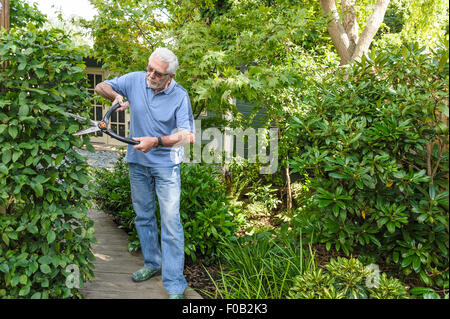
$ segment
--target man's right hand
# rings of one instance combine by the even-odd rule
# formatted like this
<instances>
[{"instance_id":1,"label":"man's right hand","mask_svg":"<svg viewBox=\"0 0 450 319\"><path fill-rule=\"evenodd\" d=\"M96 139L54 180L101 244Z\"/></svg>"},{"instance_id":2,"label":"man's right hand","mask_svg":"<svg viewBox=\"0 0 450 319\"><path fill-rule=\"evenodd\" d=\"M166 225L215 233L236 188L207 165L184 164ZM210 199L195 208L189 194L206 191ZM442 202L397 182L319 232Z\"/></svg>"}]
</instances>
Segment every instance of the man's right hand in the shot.
<instances>
[{"instance_id":1,"label":"man's right hand","mask_svg":"<svg viewBox=\"0 0 450 319\"><path fill-rule=\"evenodd\" d=\"M112 103L112 105L119 103L120 107L116 109L116 112L121 111L122 111L126 110L129 106L129 101L123 101L123 97L122 96L118 94L115 98Z\"/></svg>"}]
</instances>

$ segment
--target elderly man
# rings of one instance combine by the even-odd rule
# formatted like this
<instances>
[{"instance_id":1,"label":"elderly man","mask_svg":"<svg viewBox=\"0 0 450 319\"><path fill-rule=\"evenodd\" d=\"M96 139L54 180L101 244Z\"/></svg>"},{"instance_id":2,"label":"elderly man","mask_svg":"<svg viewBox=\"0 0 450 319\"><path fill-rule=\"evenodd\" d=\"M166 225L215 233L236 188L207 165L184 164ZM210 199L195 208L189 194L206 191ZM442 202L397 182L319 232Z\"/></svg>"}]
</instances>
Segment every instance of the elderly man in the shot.
<instances>
[{"instance_id":1,"label":"elderly man","mask_svg":"<svg viewBox=\"0 0 450 319\"><path fill-rule=\"evenodd\" d=\"M143 268L132 274L132 280L136 282L147 280L161 271L163 285L168 292L170 299L183 299L187 283L183 274L184 264L184 233L179 214L180 192L180 163L184 157L182 144L194 143L194 122L188 92L173 79L178 66L178 60L174 53L166 48L157 48L150 56L146 71L132 72L98 84L94 92L122 106L117 111L130 107L130 134L133 139L139 141L138 145L128 145L126 160L129 164L129 174L133 204L136 214L135 224L139 236L145 264ZM159 202L161 221L161 245L159 244L157 224L155 214L155 191ZM129 100L124 103L124 96Z\"/></svg>"}]
</instances>

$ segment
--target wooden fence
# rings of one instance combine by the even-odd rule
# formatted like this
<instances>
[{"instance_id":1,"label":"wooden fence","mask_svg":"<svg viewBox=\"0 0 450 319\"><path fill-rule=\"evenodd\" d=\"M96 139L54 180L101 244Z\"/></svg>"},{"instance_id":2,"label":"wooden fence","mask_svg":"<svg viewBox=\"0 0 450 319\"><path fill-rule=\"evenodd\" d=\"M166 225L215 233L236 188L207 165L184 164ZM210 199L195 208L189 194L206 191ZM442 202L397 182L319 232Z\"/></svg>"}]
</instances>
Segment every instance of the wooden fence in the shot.
<instances>
[{"instance_id":1,"label":"wooden fence","mask_svg":"<svg viewBox=\"0 0 450 319\"><path fill-rule=\"evenodd\" d=\"M0 28L4 28L7 30L9 30L10 24L10 17L9 19L10 13L10 7L9 0L0 0Z\"/></svg>"}]
</instances>

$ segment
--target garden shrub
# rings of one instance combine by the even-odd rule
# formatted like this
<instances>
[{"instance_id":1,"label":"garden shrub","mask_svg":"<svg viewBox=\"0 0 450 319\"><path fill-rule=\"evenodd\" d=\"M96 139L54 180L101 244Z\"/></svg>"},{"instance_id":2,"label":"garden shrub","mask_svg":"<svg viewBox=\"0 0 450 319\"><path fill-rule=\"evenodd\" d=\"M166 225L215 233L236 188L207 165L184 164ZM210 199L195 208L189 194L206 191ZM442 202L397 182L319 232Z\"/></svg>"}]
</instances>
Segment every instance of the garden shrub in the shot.
<instances>
[{"instance_id":1,"label":"garden shrub","mask_svg":"<svg viewBox=\"0 0 450 319\"><path fill-rule=\"evenodd\" d=\"M385 273L376 273L369 267L364 267L362 263L357 259L353 258L342 258L338 257L337 260L331 259L329 264L325 265L327 272L325 272L320 268L310 268L294 279L294 283L289 292L288 299L392 299L405 299L409 298L407 291L408 287L402 285L398 279L394 278L388 278Z\"/></svg>"},{"instance_id":2,"label":"garden shrub","mask_svg":"<svg viewBox=\"0 0 450 319\"><path fill-rule=\"evenodd\" d=\"M229 194L236 200L242 200L248 198L251 200L261 201L259 197L262 197L263 200L267 200L267 205L269 209L276 208L280 202L275 191L283 185L284 185L284 181L279 176L278 172L274 174L260 174L262 164L258 162L254 163L237 155L231 162L226 164L225 181L227 185Z\"/></svg>"},{"instance_id":3,"label":"garden shrub","mask_svg":"<svg viewBox=\"0 0 450 319\"><path fill-rule=\"evenodd\" d=\"M222 237L232 237L239 226L234 217L238 213L234 206L230 205L231 198L228 197L224 183L220 172L217 167L197 164L192 165L182 164L181 174L182 188L180 208L180 212L185 230L186 234L185 239L185 253L195 261L197 256L211 256L215 254L217 247Z\"/></svg>"},{"instance_id":4,"label":"garden shrub","mask_svg":"<svg viewBox=\"0 0 450 319\"><path fill-rule=\"evenodd\" d=\"M88 117L89 99L84 85L85 81L83 51L73 47L70 38L59 29L38 30L30 22L25 30L13 27L8 35L5 31L0 34L0 245L0 298L59 298L80 297L77 287L78 281L82 288L84 281L92 278L94 257L90 250L92 244L95 240L93 236L93 222L86 216L89 205L84 187L89 181L86 161L72 147L90 146L87 138L82 139L71 135L84 125L67 116L66 111ZM75 269L79 270L79 278L75 278Z\"/></svg>"},{"instance_id":5,"label":"garden shrub","mask_svg":"<svg viewBox=\"0 0 450 319\"><path fill-rule=\"evenodd\" d=\"M213 259L221 236L227 237L233 236L239 225L234 216L237 212L236 208L229 203L231 199L227 196L226 187L221 178L221 174L215 167L195 164L195 165L180 164L181 182L180 214L185 234L185 252L190 259L195 262L199 258ZM94 171L96 183L96 190L93 195L100 208L109 212L115 216L120 225L128 231L130 244L128 250L136 250L140 248L139 239L134 225L135 213L132 205L128 172L128 166L121 156L112 171L105 169L98 169ZM159 217L159 205L155 214Z\"/></svg>"},{"instance_id":6,"label":"garden shrub","mask_svg":"<svg viewBox=\"0 0 450 319\"><path fill-rule=\"evenodd\" d=\"M309 185L310 181L306 178L305 182L297 181L292 183L291 186L292 197L298 207L305 203L305 201L309 198L310 194Z\"/></svg>"},{"instance_id":7,"label":"garden shrub","mask_svg":"<svg viewBox=\"0 0 450 319\"><path fill-rule=\"evenodd\" d=\"M377 54L373 51L359 62L323 78L322 82L312 83L302 100L306 110L304 118L292 118L289 130L291 138L297 141L300 151L291 155L293 172L309 175L313 202L308 209L309 220L304 223L305 215L297 217L304 232L306 228L329 249L333 246L338 250L342 249L347 254L357 247L366 252L374 251L389 263L394 263L407 275L418 277L427 285L435 285L448 289L448 252L449 246L448 217L448 47L443 47L435 52L426 52L413 44L404 46L396 51Z\"/></svg>"},{"instance_id":8,"label":"garden shrub","mask_svg":"<svg viewBox=\"0 0 450 319\"><path fill-rule=\"evenodd\" d=\"M263 203L269 211L275 210L281 202L277 197L276 193L276 189L272 188L272 184L259 185L261 183L257 183L253 185L251 190L246 194L253 203L258 202Z\"/></svg>"}]
</instances>

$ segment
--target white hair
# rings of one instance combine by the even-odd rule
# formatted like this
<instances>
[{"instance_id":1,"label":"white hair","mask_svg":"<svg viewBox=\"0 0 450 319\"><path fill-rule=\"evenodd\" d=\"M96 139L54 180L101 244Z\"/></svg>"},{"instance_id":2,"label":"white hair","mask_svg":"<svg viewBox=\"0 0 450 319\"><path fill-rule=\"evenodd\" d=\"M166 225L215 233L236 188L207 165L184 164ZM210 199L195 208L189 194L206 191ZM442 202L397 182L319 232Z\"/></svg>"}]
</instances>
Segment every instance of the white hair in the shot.
<instances>
[{"instance_id":1,"label":"white hair","mask_svg":"<svg viewBox=\"0 0 450 319\"><path fill-rule=\"evenodd\" d=\"M155 51L150 55L149 60L149 64L151 59L155 56L159 57L162 61L167 62L169 65L166 72L170 74L175 74L179 64L176 55L170 50L167 48L162 47L155 49Z\"/></svg>"}]
</instances>

